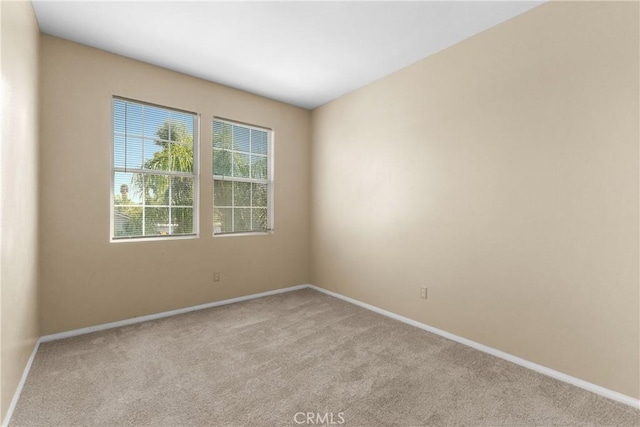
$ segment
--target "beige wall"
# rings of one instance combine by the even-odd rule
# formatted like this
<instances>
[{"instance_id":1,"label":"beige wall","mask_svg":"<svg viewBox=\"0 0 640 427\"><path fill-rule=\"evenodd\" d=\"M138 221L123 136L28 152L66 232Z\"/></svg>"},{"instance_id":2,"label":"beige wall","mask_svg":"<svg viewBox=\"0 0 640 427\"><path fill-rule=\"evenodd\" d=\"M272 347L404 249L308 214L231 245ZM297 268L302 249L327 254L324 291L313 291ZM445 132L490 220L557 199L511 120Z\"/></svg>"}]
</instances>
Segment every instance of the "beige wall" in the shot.
<instances>
[{"instance_id":1,"label":"beige wall","mask_svg":"<svg viewBox=\"0 0 640 427\"><path fill-rule=\"evenodd\" d=\"M309 282L310 136L310 112L305 110L53 37L44 35L41 40L41 233L41 327L43 335ZM200 239L145 242L109 243L111 151L111 95L116 95L201 113L200 188ZM213 237L211 142L213 115L272 128L275 141L275 234L263 236ZM221 282L213 284L213 271L221 272Z\"/></svg>"},{"instance_id":2,"label":"beige wall","mask_svg":"<svg viewBox=\"0 0 640 427\"><path fill-rule=\"evenodd\" d=\"M1 369L0 406L0 418L4 418L21 376L39 335L38 323L37 250L38 184L38 66L39 31L31 3L1 1L0 5L1 13L1 36L2 110L0 166L0 268L1 318L0 361Z\"/></svg>"},{"instance_id":3,"label":"beige wall","mask_svg":"<svg viewBox=\"0 0 640 427\"><path fill-rule=\"evenodd\" d=\"M313 111L312 178L312 280L315 284L636 398L640 397L639 373L639 172L639 3L597 3L553 3L544 5ZM419 300L419 286L428 286L429 300Z\"/></svg>"}]
</instances>

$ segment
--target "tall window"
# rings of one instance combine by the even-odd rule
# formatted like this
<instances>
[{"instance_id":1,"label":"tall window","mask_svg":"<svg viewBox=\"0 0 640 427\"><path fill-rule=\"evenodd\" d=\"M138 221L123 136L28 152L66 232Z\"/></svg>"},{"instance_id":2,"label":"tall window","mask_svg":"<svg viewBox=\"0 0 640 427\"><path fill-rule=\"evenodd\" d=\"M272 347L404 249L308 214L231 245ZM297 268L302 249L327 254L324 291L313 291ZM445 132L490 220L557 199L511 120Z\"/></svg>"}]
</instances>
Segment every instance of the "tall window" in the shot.
<instances>
[{"instance_id":1,"label":"tall window","mask_svg":"<svg viewBox=\"0 0 640 427\"><path fill-rule=\"evenodd\" d=\"M196 234L196 208L197 164L196 159L197 141L197 114L190 113L118 98L113 98L113 157L112 180L113 189L112 204L112 239L150 237L165 237Z\"/></svg>"},{"instance_id":2,"label":"tall window","mask_svg":"<svg viewBox=\"0 0 640 427\"><path fill-rule=\"evenodd\" d=\"M272 188L271 177L271 150L272 130L215 119L213 125L214 229L214 234L223 234L271 231L272 214L271 197Z\"/></svg>"}]
</instances>

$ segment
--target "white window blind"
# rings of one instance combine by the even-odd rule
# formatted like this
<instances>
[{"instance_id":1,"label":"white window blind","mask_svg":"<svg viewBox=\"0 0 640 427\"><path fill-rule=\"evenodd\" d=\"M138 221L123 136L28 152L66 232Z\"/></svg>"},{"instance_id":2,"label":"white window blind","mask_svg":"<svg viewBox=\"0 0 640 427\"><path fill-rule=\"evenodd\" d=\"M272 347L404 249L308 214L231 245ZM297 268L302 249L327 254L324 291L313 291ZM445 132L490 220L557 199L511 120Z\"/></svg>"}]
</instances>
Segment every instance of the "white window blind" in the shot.
<instances>
[{"instance_id":1,"label":"white window blind","mask_svg":"<svg viewBox=\"0 0 640 427\"><path fill-rule=\"evenodd\" d=\"M213 127L213 168L214 190L214 235L224 234L272 231L272 204L271 200L272 190L271 170L272 130L227 121L214 118Z\"/></svg>"},{"instance_id":2,"label":"white window blind","mask_svg":"<svg viewBox=\"0 0 640 427\"><path fill-rule=\"evenodd\" d=\"M113 98L113 157L112 180L113 187L112 206L112 239L150 237L167 237L179 235L192 235L196 233L196 209L197 165L196 159L197 143L197 114L190 113L120 98Z\"/></svg>"}]
</instances>

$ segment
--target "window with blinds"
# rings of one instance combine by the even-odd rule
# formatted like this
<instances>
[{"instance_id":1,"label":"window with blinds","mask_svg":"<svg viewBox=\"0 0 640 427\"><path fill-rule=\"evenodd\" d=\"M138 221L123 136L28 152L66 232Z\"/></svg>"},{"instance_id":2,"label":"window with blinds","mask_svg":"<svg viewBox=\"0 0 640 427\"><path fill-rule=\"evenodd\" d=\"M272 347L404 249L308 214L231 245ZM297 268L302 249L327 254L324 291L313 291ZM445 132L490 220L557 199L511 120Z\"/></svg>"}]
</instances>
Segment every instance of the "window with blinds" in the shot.
<instances>
[{"instance_id":1,"label":"window with blinds","mask_svg":"<svg viewBox=\"0 0 640 427\"><path fill-rule=\"evenodd\" d=\"M163 238L196 234L197 154L197 114L114 97L113 104L112 231L112 239L127 239L147 237Z\"/></svg>"},{"instance_id":2,"label":"window with blinds","mask_svg":"<svg viewBox=\"0 0 640 427\"><path fill-rule=\"evenodd\" d=\"M214 118L213 127L214 230L214 235L237 233L262 232L272 231L272 207L271 198L272 190L271 171L272 131L266 129Z\"/></svg>"}]
</instances>

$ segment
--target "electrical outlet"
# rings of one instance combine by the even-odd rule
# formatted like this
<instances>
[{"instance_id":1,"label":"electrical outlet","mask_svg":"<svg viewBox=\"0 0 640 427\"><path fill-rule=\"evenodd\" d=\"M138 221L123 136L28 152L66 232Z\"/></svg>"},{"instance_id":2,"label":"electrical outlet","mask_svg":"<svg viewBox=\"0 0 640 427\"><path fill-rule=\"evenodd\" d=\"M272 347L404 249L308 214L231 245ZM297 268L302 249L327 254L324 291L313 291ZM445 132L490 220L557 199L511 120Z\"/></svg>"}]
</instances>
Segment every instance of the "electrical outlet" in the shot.
<instances>
[{"instance_id":1,"label":"electrical outlet","mask_svg":"<svg viewBox=\"0 0 640 427\"><path fill-rule=\"evenodd\" d=\"M218 272L214 272L213 275L213 282L220 282L220 273Z\"/></svg>"},{"instance_id":2,"label":"electrical outlet","mask_svg":"<svg viewBox=\"0 0 640 427\"><path fill-rule=\"evenodd\" d=\"M420 290L420 298L426 300L427 298L427 287L421 287Z\"/></svg>"}]
</instances>

